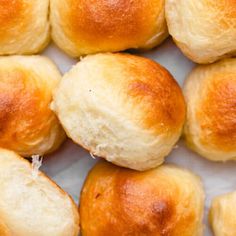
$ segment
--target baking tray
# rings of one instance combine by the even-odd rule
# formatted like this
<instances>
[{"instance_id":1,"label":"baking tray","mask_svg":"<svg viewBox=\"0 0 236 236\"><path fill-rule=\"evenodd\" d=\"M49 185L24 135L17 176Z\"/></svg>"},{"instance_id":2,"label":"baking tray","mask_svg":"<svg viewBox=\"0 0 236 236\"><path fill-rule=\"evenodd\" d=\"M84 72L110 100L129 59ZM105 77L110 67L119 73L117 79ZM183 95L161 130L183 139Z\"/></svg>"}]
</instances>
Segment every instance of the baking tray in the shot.
<instances>
[{"instance_id":1,"label":"baking tray","mask_svg":"<svg viewBox=\"0 0 236 236\"><path fill-rule=\"evenodd\" d=\"M204 185L206 196L204 225L205 223L205 236L212 236L208 223L207 217L210 204L213 197L224 193L230 192L236 189L236 173L235 175L236 166L236 162L219 163L211 162L202 158L185 147L184 143L181 139L172 152L166 160L169 163L174 163L178 165L189 169L201 177ZM97 161L91 157L89 153L68 139L58 151L44 158L41 169L55 181L74 198L74 199L78 204L81 188L88 172ZM147 52L136 54L146 57L151 58L167 68L182 87L184 80L195 64L186 58L174 44L172 40L169 38L159 47ZM51 58L56 63L63 74L69 70L73 65L77 63L77 60L71 58L57 48L55 45L51 44L42 54Z\"/></svg>"}]
</instances>

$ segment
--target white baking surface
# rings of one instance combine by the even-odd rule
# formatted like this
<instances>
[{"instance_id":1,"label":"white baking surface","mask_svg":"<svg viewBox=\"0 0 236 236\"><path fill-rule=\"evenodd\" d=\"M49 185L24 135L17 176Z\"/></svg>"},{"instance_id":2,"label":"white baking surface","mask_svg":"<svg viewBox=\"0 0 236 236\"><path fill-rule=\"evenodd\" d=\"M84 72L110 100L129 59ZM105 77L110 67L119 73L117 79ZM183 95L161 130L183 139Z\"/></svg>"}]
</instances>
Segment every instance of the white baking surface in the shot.
<instances>
[{"instance_id":1,"label":"white baking surface","mask_svg":"<svg viewBox=\"0 0 236 236\"><path fill-rule=\"evenodd\" d=\"M185 147L183 141L180 141L169 157L167 157L166 162L174 163L178 165L189 169L200 176L204 184L206 194L205 215L205 236L210 236L212 235L208 225L207 218L208 211L211 200L214 196L236 190L236 176L235 172L236 168L236 163L232 162L224 163L216 163L205 160ZM51 155L44 158L43 165L41 169L51 177L78 202L81 188L87 173L96 162L87 151L67 140L58 151ZM181 86L182 86L187 75L194 66L194 63L188 60L173 43L171 39L169 39L159 47L151 51L139 54L151 58L163 65L171 72ZM69 57L61 51L55 45L50 45L42 54L51 58L59 67L62 73L64 73L70 69L77 61Z\"/></svg>"}]
</instances>

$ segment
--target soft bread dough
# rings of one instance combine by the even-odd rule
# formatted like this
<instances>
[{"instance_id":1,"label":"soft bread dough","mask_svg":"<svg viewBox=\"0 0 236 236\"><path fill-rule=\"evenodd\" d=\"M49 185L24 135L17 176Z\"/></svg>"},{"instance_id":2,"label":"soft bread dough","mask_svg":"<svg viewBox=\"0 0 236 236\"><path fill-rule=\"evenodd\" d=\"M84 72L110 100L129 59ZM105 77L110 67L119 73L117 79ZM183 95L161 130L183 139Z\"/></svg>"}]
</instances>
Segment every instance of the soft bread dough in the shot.
<instances>
[{"instance_id":1,"label":"soft bread dough","mask_svg":"<svg viewBox=\"0 0 236 236\"><path fill-rule=\"evenodd\" d=\"M92 54L100 52L110 52L126 50L130 48L141 49L151 48L161 43L168 35L164 10L164 0L118 0L114 1L108 0L51 0L51 10L50 19L52 27L52 37L55 43L63 50L71 56L76 57L87 54Z\"/></svg>"},{"instance_id":2,"label":"soft bread dough","mask_svg":"<svg viewBox=\"0 0 236 236\"><path fill-rule=\"evenodd\" d=\"M57 118L50 108L50 104L52 99L52 94L61 79L61 75L55 65L47 58L39 56L11 56L9 57L0 57L0 147L11 149L24 156L30 156L34 154L38 154L42 155L46 153L51 152L58 148L64 139L65 138L65 134Z\"/></svg>"},{"instance_id":3,"label":"soft bread dough","mask_svg":"<svg viewBox=\"0 0 236 236\"><path fill-rule=\"evenodd\" d=\"M168 71L155 62L148 59L127 54L99 54L86 57L64 76L54 96L54 101L52 108L57 114L68 136L75 142L81 145L92 153L118 165L134 169L141 170L149 169L158 166L164 161L164 157L168 155L180 137L185 119L185 105L182 93L180 88Z\"/></svg>"},{"instance_id":4,"label":"soft bread dough","mask_svg":"<svg viewBox=\"0 0 236 236\"><path fill-rule=\"evenodd\" d=\"M177 45L178 45L185 55L195 62L200 63L210 63L222 58L232 55L236 55L236 0L166 0L166 17L169 31Z\"/></svg>"},{"instance_id":5,"label":"soft bread dough","mask_svg":"<svg viewBox=\"0 0 236 236\"><path fill-rule=\"evenodd\" d=\"M236 234L236 192L231 193L216 197L213 201L211 207L209 216L209 220L213 230L215 236L235 236Z\"/></svg>"},{"instance_id":6,"label":"soft bread dough","mask_svg":"<svg viewBox=\"0 0 236 236\"><path fill-rule=\"evenodd\" d=\"M187 121L184 129L184 133L188 146L204 157L214 161L224 161L236 159L236 77L236 59L226 59L211 65L196 67L189 76L184 87L184 93L187 104Z\"/></svg>"},{"instance_id":7,"label":"soft bread dough","mask_svg":"<svg viewBox=\"0 0 236 236\"><path fill-rule=\"evenodd\" d=\"M79 215L77 207L73 201L68 195L46 176L39 171L37 176L32 175L32 168L29 162L25 160L13 152L2 149L0 149L0 235L5 236L78 236L79 228Z\"/></svg>"},{"instance_id":8,"label":"soft bread dough","mask_svg":"<svg viewBox=\"0 0 236 236\"><path fill-rule=\"evenodd\" d=\"M203 236L203 229L204 191L200 179L190 172L170 165L164 165L150 171L143 172L139 172L115 166L104 162L99 162L90 172L83 187L81 194L80 203L81 231L83 236L102 236L107 235L118 236L122 235L175 236Z\"/></svg>"},{"instance_id":9,"label":"soft bread dough","mask_svg":"<svg viewBox=\"0 0 236 236\"><path fill-rule=\"evenodd\" d=\"M38 52L45 48L49 41L50 36L48 15L49 13L49 0L0 0L0 55L21 54L33 54Z\"/></svg>"}]
</instances>

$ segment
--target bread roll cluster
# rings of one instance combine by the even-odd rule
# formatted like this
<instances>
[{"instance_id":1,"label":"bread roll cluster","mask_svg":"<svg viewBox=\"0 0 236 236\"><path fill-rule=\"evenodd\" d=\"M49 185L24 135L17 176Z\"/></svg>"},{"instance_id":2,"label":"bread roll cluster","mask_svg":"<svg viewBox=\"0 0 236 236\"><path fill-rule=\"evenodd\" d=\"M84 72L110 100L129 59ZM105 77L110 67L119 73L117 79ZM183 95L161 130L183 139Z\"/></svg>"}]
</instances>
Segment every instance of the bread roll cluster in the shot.
<instances>
[{"instance_id":1,"label":"bread roll cluster","mask_svg":"<svg viewBox=\"0 0 236 236\"><path fill-rule=\"evenodd\" d=\"M204 191L200 178L187 170L174 166L162 164L173 149L182 134L188 146L203 157L215 161L236 160L236 58L222 59L236 54L236 0L230 0L100 0L0 0L0 236L78 236L81 221L82 236L126 235L168 236L203 236ZM57 150L65 139L66 135L76 143L88 150L92 156L98 156L109 162L100 162L89 172L83 187L78 211L73 200L53 182L38 170L35 177L33 167L21 157L42 156ZM185 82L183 95L181 89L171 74L159 64L149 59L125 53L114 53L130 49L144 50L154 48L165 40L169 33L182 52L193 61L202 64L216 63L208 65L199 65L192 71ZM236 231L234 206L235 202L235 193L215 198L212 204L209 217L215 236L236 236ZM43 56L27 56L22 54L37 54L48 45L51 37L59 48L72 57L82 57L79 62L62 77L53 62Z\"/></svg>"},{"instance_id":2,"label":"bread roll cluster","mask_svg":"<svg viewBox=\"0 0 236 236\"><path fill-rule=\"evenodd\" d=\"M204 64L211 63L222 58L235 55L236 48L235 44L236 36L236 5L234 0L198 0L165 0L118 0L114 1L106 0L39 0L32 1L24 0L0 0L0 55L19 54L29 54L38 53L48 44L50 37L60 48L71 56L76 57L83 55L105 52L112 52L121 51L129 49L149 49L158 45L166 39L169 31L177 45L183 52L188 57L195 62Z\"/></svg>"}]
</instances>

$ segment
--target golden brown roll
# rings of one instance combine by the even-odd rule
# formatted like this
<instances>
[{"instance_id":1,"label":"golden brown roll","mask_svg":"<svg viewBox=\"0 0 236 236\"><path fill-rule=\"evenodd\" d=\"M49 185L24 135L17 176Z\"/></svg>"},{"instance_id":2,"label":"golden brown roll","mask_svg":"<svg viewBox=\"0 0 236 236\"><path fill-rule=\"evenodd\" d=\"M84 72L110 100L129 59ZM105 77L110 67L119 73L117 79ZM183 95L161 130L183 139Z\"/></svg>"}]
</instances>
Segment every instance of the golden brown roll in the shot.
<instances>
[{"instance_id":1,"label":"golden brown roll","mask_svg":"<svg viewBox=\"0 0 236 236\"><path fill-rule=\"evenodd\" d=\"M151 48L161 43L168 35L164 10L164 0L115 0L117 1L106 0L51 0L51 10L50 19L52 27L52 37L55 43L63 50L71 56L76 57L87 54L92 54L100 52L110 52L126 50L130 48L141 49Z\"/></svg>"},{"instance_id":2,"label":"golden brown roll","mask_svg":"<svg viewBox=\"0 0 236 236\"><path fill-rule=\"evenodd\" d=\"M234 193L231 193L216 197L213 201L211 207L209 216L209 220L213 230L215 236L235 236L236 234L236 192L232 192Z\"/></svg>"},{"instance_id":3,"label":"golden brown roll","mask_svg":"<svg viewBox=\"0 0 236 236\"><path fill-rule=\"evenodd\" d=\"M222 58L232 55L236 55L236 0L170 0L166 0L166 17L169 31L177 45L178 45L185 55L195 62L200 63L210 63Z\"/></svg>"},{"instance_id":4,"label":"golden brown roll","mask_svg":"<svg viewBox=\"0 0 236 236\"><path fill-rule=\"evenodd\" d=\"M0 57L0 147L13 150L24 156L30 156L34 154L38 154L42 155L57 149L64 139L65 138L65 134L56 117L49 107L52 99L52 94L55 88L58 84L61 76L55 65L47 58L39 56L11 56L9 57Z\"/></svg>"},{"instance_id":5,"label":"golden brown roll","mask_svg":"<svg viewBox=\"0 0 236 236\"><path fill-rule=\"evenodd\" d=\"M46 46L49 41L49 23L48 19L49 9L49 0L36 0L32 1L28 0L0 0L0 55L19 54L32 54L36 53L40 51Z\"/></svg>"},{"instance_id":6,"label":"golden brown roll","mask_svg":"<svg viewBox=\"0 0 236 236\"><path fill-rule=\"evenodd\" d=\"M158 64L148 59L127 54L100 54L92 56L87 56L65 75L55 93L53 107L68 135L75 142L81 145L92 153L118 165L139 170L143 170L155 167L161 164L172 149L180 136L185 118L185 105L181 90L180 88L168 71Z\"/></svg>"},{"instance_id":7,"label":"golden brown roll","mask_svg":"<svg viewBox=\"0 0 236 236\"><path fill-rule=\"evenodd\" d=\"M177 167L168 165L159 167L159 168L144 172L139 172L115 166L105 162L100 162L90 171L82 190L80 204L81 230L83 236L99 236L110 235L114 236L129 235L137 235L160 236L164 235L173 236L203 236L203 226L202 222L204 203L204 193L200 179L188 171Z\"/></svg>"},{"instance_id":8,"label":"golden brown roll","mask_svg":"<svg viewBox=\"0 0 236 236\"><path fill-rule=\"evenodd\" d=\"M33 174L33 170L29 162L25 160L13 152L4 149L0 149L0 232L1 236L47 236L51 235L56 236L77 236L79 231L79 215L77 207L71 198L58 186L40 171L35 175Z\"/></svg>"},{"instance_id":9,"label":"golden brown roll","mask_svg":"<svg viewBox=\"0 0 236 236\"><path fill-rule=\"evenodd\" d=\"M188 146L204 157L214 161L224 161L236 159L236 59L226 59L214 64L206 66L199 66L195 68L186 81L184 88L184 92L187 104L187 119L184 131L185 136Z\"/></svg>"}]
</instances>

